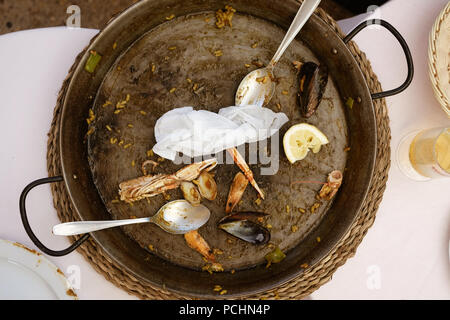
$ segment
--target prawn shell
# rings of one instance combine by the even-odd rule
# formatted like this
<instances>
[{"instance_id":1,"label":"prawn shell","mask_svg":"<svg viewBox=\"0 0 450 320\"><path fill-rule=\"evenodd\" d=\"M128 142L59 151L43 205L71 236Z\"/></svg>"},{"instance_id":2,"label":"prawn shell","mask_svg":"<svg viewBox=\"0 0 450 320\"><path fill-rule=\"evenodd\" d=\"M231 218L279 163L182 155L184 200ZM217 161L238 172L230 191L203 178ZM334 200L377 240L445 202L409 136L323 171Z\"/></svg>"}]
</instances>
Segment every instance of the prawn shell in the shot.
<instances>
[{"instance_id":1,"label":"prawn shell","mask_svg":"<svg viewBox=\"0 0 450 320\"><path fill-rule=\"evenodd\" d=\"M201 195L203 197L207 199L212 201L213 200L217 197L217 185L213 177L209 172L203 171L199 176L196 182L196 184Z\"/></svg>"},{"instance_id":2,"label":"prawn shell","mask_svg":"<svg viewBox=\"0 0 450 320\"><path fill-rule=\"evenodd\" d=\"M319 196L323 199L327 200L331 200L336 194L338 190L342 183L343 176L342 172L338 170L333 170L328 176L327 183L323 186L319 192Z\"/></svg>"},{"instance_id":3,"label":"prawn shell","mask_svg":"<svg viewBox=\"0 0 450 320\"><path fill-rule=\"evenodd\" d=\"M199 234L198 230L193 230L183 235L185 239L185 240L189 247L193 249L199 253L209 261L214 262L215 262L215 257L209 245L203 237Z\"/></svg>"},{"instance_id":4,"label":"prawn shell","mask_svg":"<svg viewBox=\"0 0 450 320\"><path fill-rule=\"evenodd\" d=\"M239 172L235 175L235 176L231 185L230 188L227 200L226 207L226 213L231 213L235 206L238 204L242 197L249 182L248 180L243 173Z\"/></svg>"},{"instance_id":5,"label":"prawn shell","mask_svg":"<svg viewBox=\"0 0 450 320\"><path fill-rule=\"evenodd\" d=\"M200 193L195 185L191 182L184 181L180 183L180 188L183 194L183 196L190 204L194 206L198 206L199 205L201 200L201 196Z\"/></svg>"}]
</instances>

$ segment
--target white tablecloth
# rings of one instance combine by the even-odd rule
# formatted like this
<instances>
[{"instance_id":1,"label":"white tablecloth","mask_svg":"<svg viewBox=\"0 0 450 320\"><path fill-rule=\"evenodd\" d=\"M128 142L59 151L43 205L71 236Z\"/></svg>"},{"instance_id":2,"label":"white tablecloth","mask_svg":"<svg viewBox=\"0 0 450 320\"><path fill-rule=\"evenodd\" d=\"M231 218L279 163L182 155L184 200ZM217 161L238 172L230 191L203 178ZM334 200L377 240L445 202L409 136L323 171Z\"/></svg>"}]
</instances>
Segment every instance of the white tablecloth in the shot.
<instances>
[{"instance_id":1,"label":"white tablecloth","mask_svg":"<svg viewBox=\"0 0 450 320\"><path fill-rule=\"evenodd\" d=\"M401 137L416 129L440 126L449 126L450 122L434 97L428 77L427 57L428 35L435 18L447 2L443 0L394 0L383 6L376 15L394 25L408 42L415 62L415 76L411 85L404 93L387 98L392 134L392 160L387 187L374 224L365 237L355 256L337 270L331 281L312 294L311 299L450 299L449 239L450 235L450 179L425 182L414 182L402 175L395 161L395 151ZM76 56L98 31L87 29L70 29L60 27L11 33L0 37L0 111L2 144L0 154L0 238L21 242L35 249L23 228L19 217L18 202L20 192L30 181L47 176L46 164L47 136L58 91ZM403 52L393 37L385 30L371 27L362 31L355 40L367 56L384 89L394 88L404 80L406 68ZM66 257L48 257L62 269L74 284L80 299L136 299L106 280L93 269L80 254L74 252ZM51 227L59 222L52 204L49 186L35 188L29 195L27 204L31 225L38 237L52 249L62 249L69 244L68 239L51 235ZM358 17L340 22L344 29L349 30L363 18Z\"/></svg>"}]
</instances>

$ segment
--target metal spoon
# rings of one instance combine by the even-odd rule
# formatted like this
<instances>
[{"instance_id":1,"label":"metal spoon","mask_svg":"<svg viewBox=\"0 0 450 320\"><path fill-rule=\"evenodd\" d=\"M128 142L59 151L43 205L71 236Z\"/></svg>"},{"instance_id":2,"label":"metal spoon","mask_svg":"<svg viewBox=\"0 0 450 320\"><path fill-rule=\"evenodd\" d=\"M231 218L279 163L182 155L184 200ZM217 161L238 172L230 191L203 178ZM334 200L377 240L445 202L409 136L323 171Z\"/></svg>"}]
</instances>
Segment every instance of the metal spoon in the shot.
<instances>
[{"instance_id":1,"label":"metal spoon","mask_svg":"<svg viewBox=\"0 0 450 320\"><path fill-rule=\"evenodd\" d=\"M184 234L190 231L199 229L202 226L209 220L210 214L209 209L202 205L192 206L187 200L175 200L161 207L155 215L151 217L134 219L103 221L88 221L72 222L55 225L52 232L56 235L61 235L65 236L81 234L129 224L146 223L150 222L156 224L168 233L177 234Z\"/></svg>"},{"instance_id":2,"label":"metal spoon","mask_svg":"<svg viewBox=\"0 0 450 320\"><path fill-rule=\"evenodd\" d=\"M241 82L236 93L235 102L236 106L245 105L255 105L262 106L268 103L272 97L275 90L274 75L273 71L276 64L295 37L320 3L320 0L304 0L286 34L277 51L270 62L267 67L257 69L249 73Z\"/></svg>"}]
</instances>

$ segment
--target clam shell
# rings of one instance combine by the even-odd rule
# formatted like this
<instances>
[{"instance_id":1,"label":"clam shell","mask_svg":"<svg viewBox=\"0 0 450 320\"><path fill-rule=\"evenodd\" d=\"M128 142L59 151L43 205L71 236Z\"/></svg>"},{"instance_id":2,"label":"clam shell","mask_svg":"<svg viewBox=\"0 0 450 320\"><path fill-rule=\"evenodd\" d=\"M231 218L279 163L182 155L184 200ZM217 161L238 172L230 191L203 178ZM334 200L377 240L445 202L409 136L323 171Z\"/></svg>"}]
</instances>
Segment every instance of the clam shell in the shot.
<instances>
[{"instance_id":1,"label":"clam shell","mask_svg":"<svg viewBox=\"0 0 450 320\"><path fill-rule=\"evenodd\" d=\"M216 198L217 194L217 185L213 177L209 172L203 171L200 175L196 181L197 186L201 196L209 200L213 200Z\"/></svg>"},{"instance_id":2,"label":"clam shell","mask_svg":"<svg viewBox=\"0 0 450 320\"><path fill-rule=\"evenodd\" d=\"M183 194L183 196L190 204L194 206L198 206L199 205L201 200L201 196L196 186L191 182L184 181L180 183L180 188Z\"/></svg>"}]
</instances>

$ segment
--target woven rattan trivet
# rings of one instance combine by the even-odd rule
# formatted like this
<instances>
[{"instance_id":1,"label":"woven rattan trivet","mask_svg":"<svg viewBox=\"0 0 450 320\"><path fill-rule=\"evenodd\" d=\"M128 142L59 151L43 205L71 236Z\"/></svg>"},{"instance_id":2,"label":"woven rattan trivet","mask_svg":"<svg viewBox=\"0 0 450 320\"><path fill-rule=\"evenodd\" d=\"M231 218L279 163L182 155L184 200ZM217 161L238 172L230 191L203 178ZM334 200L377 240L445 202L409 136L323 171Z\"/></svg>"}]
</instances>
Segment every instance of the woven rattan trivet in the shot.
<instances>
[{"instance_id":1,"label":"woven rattan trivet","mask_svg":"<svg viewBox=\"0 0 450 320\"><path fill-rule=\"evenodd\" d=\"M318 263L305 271L302 275L277 288L262 294L247 296L241 298L256 299L301 299L308 295L330 280L336 269L345 263L348 258L352 257L367 231L372 225L386 185L390 163L390 131L388 114L384 99L373 100L375 111L377 127L377 156L373 176L368 195L363 204L362 208L348 232L332 251ZM152 286L137 279L123 269L116 263L90 238L77 249L93 267L109 281L125 291L142 299L190 299L190 297L178 295ZM61 175L61 168L58 145L60 113L66 91L74 69L81 57L81 53L76 60L60 90L49 134L47 160L49 176ZM63 183L53 183L51 187L54 205L61 221L66 222L77 220L69 197ZM350 41L348 47L356 59L365 77L371 92L381 92L381 86L372 70L369 62L364 53L360 51L354 42ZM315 13L326 22L343 38L342 32L334 20L325 12L319 8Z\"/></svg>"}]
</instances>

